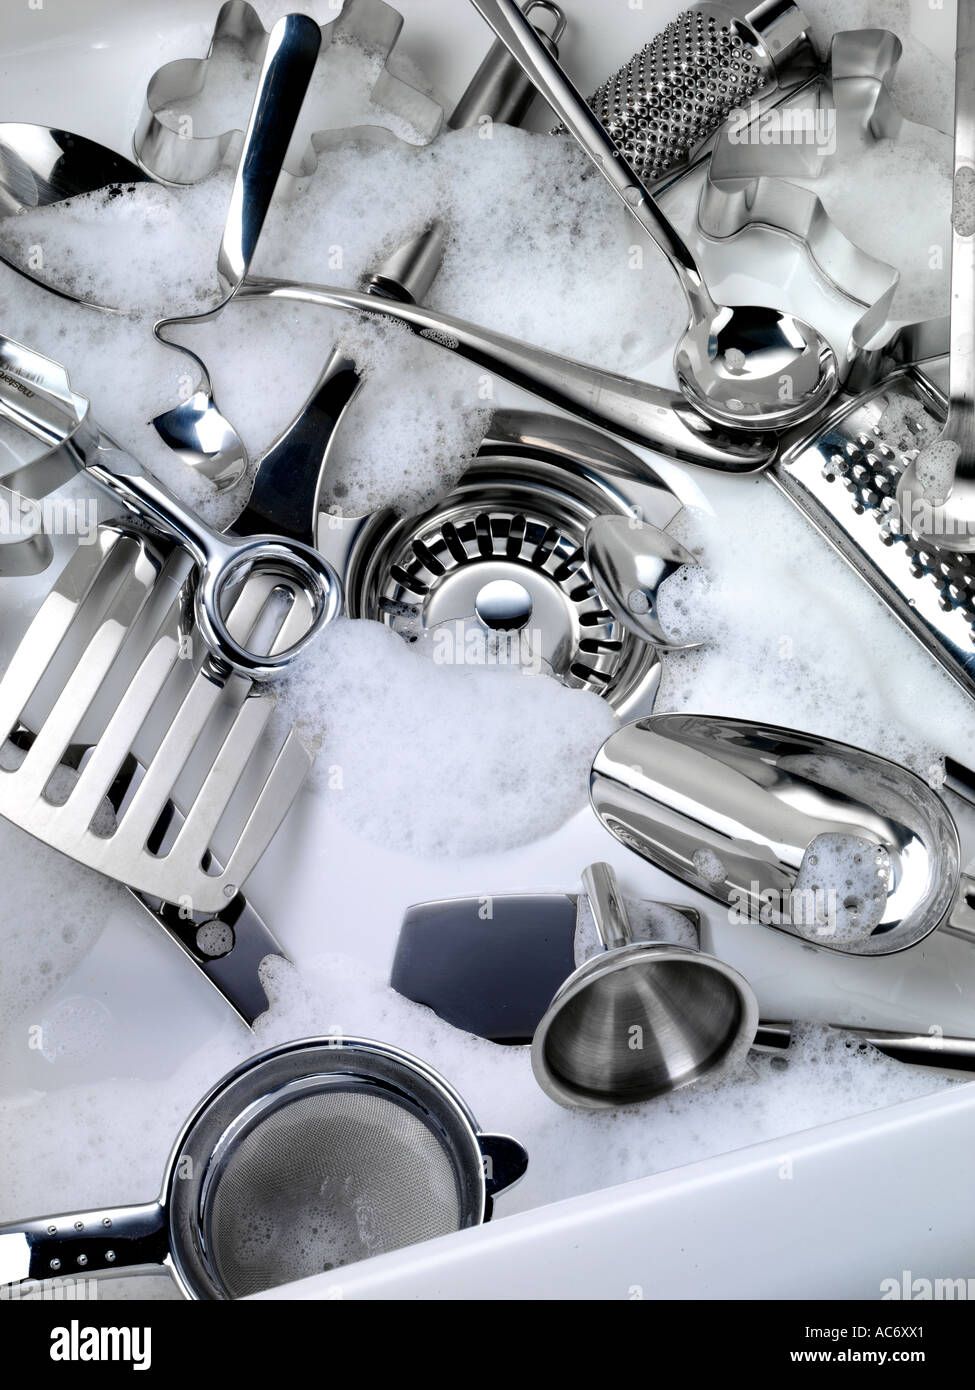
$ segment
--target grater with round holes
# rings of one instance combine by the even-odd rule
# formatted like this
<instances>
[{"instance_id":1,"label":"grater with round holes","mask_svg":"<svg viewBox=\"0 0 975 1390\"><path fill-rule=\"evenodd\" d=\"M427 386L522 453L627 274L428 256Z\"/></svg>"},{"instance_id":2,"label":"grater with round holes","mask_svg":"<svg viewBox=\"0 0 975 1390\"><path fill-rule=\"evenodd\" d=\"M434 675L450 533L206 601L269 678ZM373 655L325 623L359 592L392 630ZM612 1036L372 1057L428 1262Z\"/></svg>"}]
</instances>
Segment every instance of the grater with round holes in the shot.
<instances>
[{"instance_id":1,"label":"grater with round holes","mask_svg":"<svg viewBox=\"0 0 975 1390\"><path fill-rule=\"evenodd\" d=\"M786 447L768 476L807 516L848 564L866 581L919 643L927 649L968 695L975 696L975 557L917 540L899 514L896 489L904 469L923 445L938 436L947 412L947 399L931 378L916 367L903 367L860 395L848 394L835 402L832 411L811 430L807 428Z\"/></svg>"}]
</instances>

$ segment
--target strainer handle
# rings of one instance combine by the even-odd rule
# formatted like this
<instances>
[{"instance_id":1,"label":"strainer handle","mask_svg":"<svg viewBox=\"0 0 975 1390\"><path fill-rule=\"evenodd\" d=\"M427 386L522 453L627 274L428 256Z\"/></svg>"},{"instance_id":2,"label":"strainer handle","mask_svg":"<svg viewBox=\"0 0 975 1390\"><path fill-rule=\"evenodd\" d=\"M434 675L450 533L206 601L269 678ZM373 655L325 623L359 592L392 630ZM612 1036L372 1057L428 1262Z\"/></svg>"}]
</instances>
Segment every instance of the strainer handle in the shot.
<instances>
[{"instance_id":1,"label":"strainer handle","mask_svg":"<svg viewBox=\"0 0 975 1390\"><path fill-rule=\"evenodd\" d=\"M529 1160L527 1152L519 1142L508 1135L488 1133L479 1133L477 1137L481 1152L486 1191L486 1201L485 1220L490 1219L493 1207L493 1199L517 1183L525 1174Z\"/></svg>"},{"instance_id":2,"label":"strainer handle","mask_svg":"<svg viewBox=\"0 0 975 1390\"><path fill-rule=\"evenodd\" d=\"M77 1279L98 1273L131 1273L164 1265L170 1253L165 1209L158 1201L143 1205L111 1208L65 1214L0 1225L0 1287L10 1287L29 1281Z\"/></svg>"}]
</instances>

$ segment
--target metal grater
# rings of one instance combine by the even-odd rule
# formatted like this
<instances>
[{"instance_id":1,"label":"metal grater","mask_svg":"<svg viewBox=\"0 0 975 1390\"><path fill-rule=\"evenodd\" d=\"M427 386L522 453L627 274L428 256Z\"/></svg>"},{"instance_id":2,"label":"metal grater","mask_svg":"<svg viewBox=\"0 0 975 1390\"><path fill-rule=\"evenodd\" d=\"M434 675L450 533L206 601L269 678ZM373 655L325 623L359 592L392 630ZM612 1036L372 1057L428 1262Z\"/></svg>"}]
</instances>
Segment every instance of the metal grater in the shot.
<instances>
[{"instance_id":1,"label":"metal grater","mask_svg":"<svg viewBox=\"0 0 975 1390\"><path fill-rule=\"evenodd\" d=\"M288 733L266 772L258 750L275 701L254 694L251 682L218 667L212 660L187 661L187 585L174 577L168 563L184 563L144 535L121 527L102 525L93 544L79 546L33 619L0 681L0 813L50 846L154 899L187 904L196 912L217 913L232 900L277 830L312 761L293 731ZM106 824L105 799L139 740L148 738L155 718L158 734L143 762L144 772ZM264 613L268 590L256 602L248 584L232 612L235 627L252 631ZM233 849L217 863L210 850L233 799ZM65 792L63 760L72 743L92 744ZM279 625L275 643L290 640L286 629L305 620L295 605ZM103 725L87 740L82 731L102 702ZM27 752L17 747L17 735L25 727L35 732ZM174 825L169 802L185 805L185 816ZM193 781L187 796L180 799L181 779ZM164 707L167 696L177 704L170 718Z\"/></svg>"},{"instance_id":2,"label":"metal grater","mask_svg":"<svg viewBox=\"0 0 975 1390\"><path fill-rule=\"evenodd\" d=\"M877 593L908 630L934 656L969 696L975 696L975 556L922 544L906 531L897 507L896 492L901 472L922 444L939 433L947 412L946 398L918 369L909 367L893 373L881 385L836 406L828 420L819 424L817 433L789 446L768 475L820 530L834 548Z\"/></svg>"},{"instance_id":3,"label":"metal grater","mask_svg":"<svg viewBox=\"0 0 975 1390\"><path fill-rule=\"evenodd\" d=\"M794 4L719 4L703 3L683 12L589 97L589 103L636 174L651 188L664 186L689 170L733 109L753 100L763 109L782 101L807 81L818 67L818 60L806 31L807 19Z\"/></svg>"}]
</instances>

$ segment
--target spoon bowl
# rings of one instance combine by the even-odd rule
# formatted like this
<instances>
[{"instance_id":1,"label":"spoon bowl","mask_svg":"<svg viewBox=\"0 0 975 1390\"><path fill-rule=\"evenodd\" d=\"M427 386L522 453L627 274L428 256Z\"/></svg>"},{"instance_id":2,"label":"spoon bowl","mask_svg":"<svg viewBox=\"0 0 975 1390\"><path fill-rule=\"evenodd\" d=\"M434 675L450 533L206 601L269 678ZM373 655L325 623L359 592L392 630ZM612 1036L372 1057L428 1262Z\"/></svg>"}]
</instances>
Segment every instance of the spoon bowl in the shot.
<instances>
[{"instance_id":1,"label":"spoon bowl","mask_svg":"<svg viewBox=\"0 0 975 1390\"><path fill-rule=\"evenodd\" d=\"M513 0L472 0L473 4L607 182L669 262L688 301L689 327L678 346L675 361L679 383L687 399L706 417L729 428L784 429L808 418L823 406L838 388L838 363L831 346L815 329L786 313L767 308L718 306L713 300L693 254L606 129Z\"/></svg>"},{"instance_id":2,"label":"spoon bowl","mask_svg":"<svg viewBox=\"0 0 975 1390\"><path fill-rule=\"evenodd\" d=\"M735 922L763 924L819 947L852 955L885 955L915 945L948 919L962 879L957 825L941 798L914 773L881 757L826 738L745 720L691 715L662 715L631 723L610 736L594 758L590 789L592 804L603 825L638 855L733 909Z\"/></svg>"},{"instance_id":3,"label":"spoon bowl","mask_svg":"<svg viewBox=\"0 0 975 1390\"><path fill-rule=\"evenodd\" d=\"M703 644L697 641L683 642L667 631L659 618L659 596L662 585L683 567L696 565L695 557L667 532L642 519L612 514L595 517L587 527L584 544L586 561L600 597L616 618L632 633L659 650L691 650Z\"/></svg>"},{"instance_id":4,"label":"spoon bowl","mask_svg":"<svg viewBox=\"0 0 975 1390\"><path fill-rule=\"evenodd\" d=\"M0 122L0 218L28 212L94 193L104 193L106 197L121 196L125 189L151 180L142 169L114 151L83 136L61 129L26 123ZM107 312L124 313L127 309L102 304L53 283L0 247L0 261L27 279L59 297Z\"/></svg>"},{"instance_id":5,"label":"spoon bowl","mask_svg":"<svg viewBox=\"0 0 975 1390\"><path fill-rule=\"evenodd\" d=\"M759 429L782 429L800 422L820 411L839 387L837 357L826 340L812 326L789 314L764 306L717 307L713 316L692 320L675 353L675 369L681 390L702 415L720 424Z\"/></svg>"}]
</instances>

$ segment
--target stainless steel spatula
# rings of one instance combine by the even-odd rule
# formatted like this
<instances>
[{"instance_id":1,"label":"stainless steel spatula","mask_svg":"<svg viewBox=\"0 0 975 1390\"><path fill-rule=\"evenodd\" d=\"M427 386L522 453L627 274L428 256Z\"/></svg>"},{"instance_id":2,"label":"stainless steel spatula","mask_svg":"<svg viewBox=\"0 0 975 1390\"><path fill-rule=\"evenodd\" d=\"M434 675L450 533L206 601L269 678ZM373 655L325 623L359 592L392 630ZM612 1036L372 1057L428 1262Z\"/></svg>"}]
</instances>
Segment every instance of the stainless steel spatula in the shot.
<instances>
[{"instance_id":1,"label":"stainless steel spatula","mask_svg":"<svg viewBox=\"0 0 975 1390\"><path fill-rule=\"evenodd\" d=\"M192 911L215 912L232 900L279 826L309 766L311 758L292 730L258 786L251 782L273 701L251 697L251 683L220 668L211 659L177 671L188 652L187 589L179 583L163 615L151 612L167 558L153 542L133 531L102 525L94 544L79 547L38 611L0 681L0 737L8 746L22 724L37 734L24 757L7 757L0 773L0 814L61 852L151 897L184 904ZM159 717L165 687L181 679L186 683L138 782L109 827L99 817L106 795L151 716ZM160 847L153 839L179 779L194 778L182 823ZM254 630L271 590L247 585L230 619L239 629ZM211 857L211 842L235 798L233 847L218 871ZM120 688L103 727L87 740L79 732L98 698L103 702L114 681ZM61 767L67 748L79 741L93 745L64 797ZM305 621L290 611L275 640L284 640L289 621Z\"/></svg>"}]
</instances>

